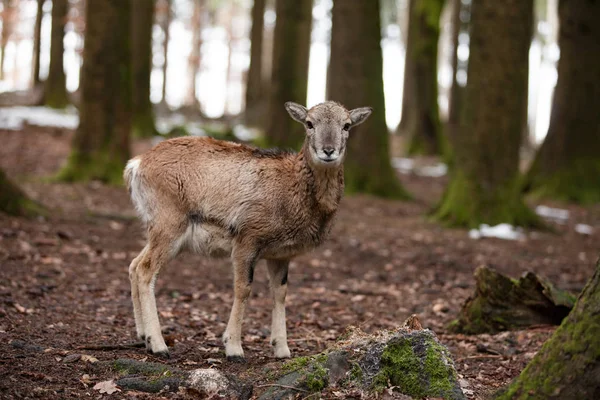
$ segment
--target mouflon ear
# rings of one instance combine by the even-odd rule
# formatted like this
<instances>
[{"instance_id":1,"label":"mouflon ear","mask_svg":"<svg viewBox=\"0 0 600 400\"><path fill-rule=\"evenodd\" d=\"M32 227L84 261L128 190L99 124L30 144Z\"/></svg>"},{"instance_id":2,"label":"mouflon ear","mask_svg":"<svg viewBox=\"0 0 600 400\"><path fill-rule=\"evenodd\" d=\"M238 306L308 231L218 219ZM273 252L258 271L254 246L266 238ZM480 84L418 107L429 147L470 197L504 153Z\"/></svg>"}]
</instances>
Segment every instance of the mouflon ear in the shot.
<instances>
[{"instance_id":1,"label":"mouflon ear","mask_svg":"<svg viewBox=\"0 0 600 400\"><path fill-rule=\"evenodd\" d=\"M352 122L351 125L354 126L358 125L364 122L371 114L373 110L371 107L360 107L362 108L357 108L350 111L350 117Z\"/></svg>"},{"instance_id":2,"label":"mouflon ear","mask_svg":"<svg viewBox=\"0 0 600 400\"><path fill-rule=\"evenodd\" d=\"M305 123L305 122L307 115L307 109L303 106L293 102L286 102L285 107L287 111L293 119L301 123Z\"/></svg>"}]
</instances>

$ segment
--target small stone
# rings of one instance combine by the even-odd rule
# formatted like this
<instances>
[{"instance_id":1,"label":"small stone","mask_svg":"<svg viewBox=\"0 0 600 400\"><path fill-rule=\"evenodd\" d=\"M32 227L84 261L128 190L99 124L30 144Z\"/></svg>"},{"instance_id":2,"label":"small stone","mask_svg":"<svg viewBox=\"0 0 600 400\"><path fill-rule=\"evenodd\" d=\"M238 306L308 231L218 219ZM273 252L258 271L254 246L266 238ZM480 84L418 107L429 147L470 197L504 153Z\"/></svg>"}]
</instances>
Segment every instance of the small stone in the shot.
<instances>
[{"instance_id":1,"label":"small stone","mask_svg":"<svg viewBox=\"0 0 600 400\"><path fill-rule=\"evenodd\" d=\"M71 363L76 362L80 360L82 356L81 354L70 354L63 358L62 361L64 363Z\"/></svg>"}]
</instances>

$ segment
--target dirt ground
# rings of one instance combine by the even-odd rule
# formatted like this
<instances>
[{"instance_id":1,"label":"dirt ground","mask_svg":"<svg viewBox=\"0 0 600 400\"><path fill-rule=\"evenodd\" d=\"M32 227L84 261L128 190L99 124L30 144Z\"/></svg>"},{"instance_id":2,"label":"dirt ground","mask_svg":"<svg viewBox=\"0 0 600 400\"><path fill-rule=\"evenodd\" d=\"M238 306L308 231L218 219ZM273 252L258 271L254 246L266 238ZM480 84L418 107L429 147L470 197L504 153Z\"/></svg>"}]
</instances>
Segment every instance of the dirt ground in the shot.
<instances>
[{"instance_id":1,"label":"dirt ground","mask_svg":"<svg viewBox=\"0 0 600 400\"><path fill-rule=\"evenodd\" d=\"M244 365L227 363L219 337L225 328L232 300L232 275L228 260L211 260L189 253L174 260L160 277L155 289L162 325L171 346L171 360L158 359L139 348L104 351L80 349L84 346L121 344L134 341L134 324L129 294L128 264L144 244L143 230L132 209L125 189L94 183L72 185L52 182L48 179L67 157L72 133L58 129L28 127L22 132L0 131L0 166L32 196L52 210L50 217L31 220L0 216L0 398L52 398L107 397L92 388L96 383L116 378L116 373L95 369L86 361L67 362L70 354L88 354L102 361L120 358L145 359L191 369L211 366L254 382L256 396L265 391L265 369L276 369L283 363L274 359L268 341L271 306L265 269L259 265L244 323L243 342L248 362ZM572 213L566 225L553 224L555 232L528 232L526 241L470 240L466 231L445 229L427 220L426 215L441 194L447 179L398 175L415 198L412 202L394 202L363 196L345 197L331 237L322 247L293 261L290 271L287 303L289 344L293 356L314 354L326 348L352 324L367 332L398 327L409 314L418 314L424 327L433 329L452 353L467 398L482 400L517 376L555 328L541 325L528 330L489 335L470 336L449 334L445 328L474 288L473 271L477 266L488 265L515 277L528 270L544 275L561 288L579 291L592 274L599 248L600 206L588 207L562 206ZM180 394L168 393L152 395L135 392L117 392L111 398L180 398ZM575 223L586 223L596 228L593 235L582 235L574 231ZM323 398L349 397L350 393L324 392ZM150 143L135 143L136 153L148 147Z\"/></svg>"}]
</instances>

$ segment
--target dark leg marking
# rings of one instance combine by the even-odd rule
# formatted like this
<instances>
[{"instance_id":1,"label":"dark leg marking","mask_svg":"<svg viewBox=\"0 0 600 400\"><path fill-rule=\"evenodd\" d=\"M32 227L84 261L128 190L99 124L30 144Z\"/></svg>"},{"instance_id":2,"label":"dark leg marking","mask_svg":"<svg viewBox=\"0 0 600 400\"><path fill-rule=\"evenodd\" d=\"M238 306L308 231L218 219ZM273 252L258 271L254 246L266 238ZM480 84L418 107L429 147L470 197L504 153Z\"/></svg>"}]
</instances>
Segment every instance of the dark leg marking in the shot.
<instances>
[{"instance_id":1,"label":"dark leg marking","mask_svg":"<svg viewBox=\"0 0 600 400\"><path fill-rule=\"evenodd\" d=\"M248 284L252 284L253 280L254 273L255 267L255 261L254 261L249 265L248 278Z\"/></svg>"},{"instance_id":2,"label":"dark leg marking","mask_svg":"<svg viewBox=\"0 0 600 400\"><path fill-rule=\"evenodd\" d=\"M286 268L285 270L281 281L281 285L286 285L288 281L288 269Z\"/></svg>"}]
</instances>

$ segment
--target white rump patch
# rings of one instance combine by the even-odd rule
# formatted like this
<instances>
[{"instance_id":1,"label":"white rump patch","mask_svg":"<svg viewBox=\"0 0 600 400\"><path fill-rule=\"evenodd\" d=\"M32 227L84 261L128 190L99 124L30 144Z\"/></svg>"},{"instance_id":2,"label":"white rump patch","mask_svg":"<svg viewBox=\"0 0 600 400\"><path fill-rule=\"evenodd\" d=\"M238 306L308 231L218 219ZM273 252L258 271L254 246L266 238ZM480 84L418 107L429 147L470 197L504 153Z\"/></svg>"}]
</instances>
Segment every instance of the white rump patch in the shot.
<instances>
[{"instance_id":1,"label":"white rump patch","mask_svg":"<svg viewBox=\"0 0 600 400\"><path fill-rule=\"evenodd\" d=\"M151 200L148 188L146 187L140 174L140 167L141 159L137 157L128 161L124 173L125 181L135 208L141 220L147 223L152 219L151 211Z\"/></svg>"}]
</instances>

